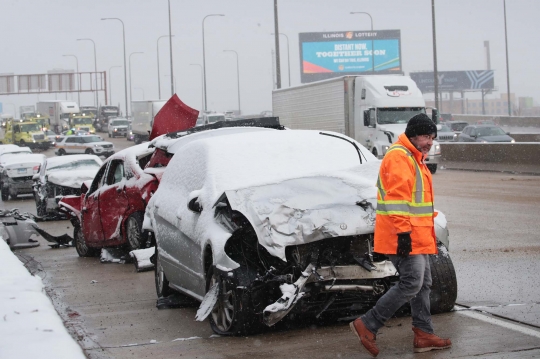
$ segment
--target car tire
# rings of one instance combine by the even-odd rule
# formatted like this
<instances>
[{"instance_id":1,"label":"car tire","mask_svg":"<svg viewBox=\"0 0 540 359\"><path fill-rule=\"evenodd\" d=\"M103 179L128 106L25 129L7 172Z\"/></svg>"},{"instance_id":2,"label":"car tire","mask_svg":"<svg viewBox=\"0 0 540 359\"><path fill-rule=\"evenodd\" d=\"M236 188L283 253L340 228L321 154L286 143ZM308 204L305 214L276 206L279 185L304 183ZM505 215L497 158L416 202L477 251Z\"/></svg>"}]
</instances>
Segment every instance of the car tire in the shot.
<instances>
[{"instance_id":1,"label":"car tire","mask_svg":"<svg viewBox=\"0 0 540 359\"><path fill-rule=\"evenodd\" d=\"M42 217L46 216L47 212L46 211L46 203L45 203L38 198L40 197L36 195L35 197L36 207L36 213L38 217Z\"/></svg>"},{"instance_id":2,"label":"car tire","mask_svg":"<svg viewBox=\"0 0 540 359\"><path fill-rule=\"evenodd\" d=\"M93 149L86 149L85 152L85 154L93 155L95 153L91 150Z\"/></svg>"},{"instance_id":3,"label":"car tire","mask_svg":"<svg viewBox=\"0 0 540 359\"><path fill-rule=\"evenodd\" d=\"M455 304L457 296L457 279L455 270L447 249L443 244L438 243L438 254L434 255L430 255L430 262L432 281L432 285L430 295L430 299L431 313L434 314L442 313L451 311Z\"/></svg>"},{"instance_id":4,"label":"car tire","mask_svg":"<svg viewBox=\"0 0 540 359\"><path fill-rule=\"evenodd\" d=\"M156 293L159 299L161 297L167 297L175 291L169 287L169 283L161 265L161 261L158 250L157 246L156 244L155 251L156 259L155 268L154 273L155 271L155 279Z\"/></svg>"},{"instance_id":5,"label":"car tire","mask_svg":"<svg viewBox=\"0 0 540 359\"><path fill-rule=\"evenodd\" d=\"M378 152L376 148L373 148L372 153L377 159L378 157Z\"/></svg>"},{"instance_id":6,"label":"car tire","mask_svg":"<svg viewBox=\"0 0 540 359\"><path fill-rule=\"evenodd\" d=\"M66 153L64 149L59 149L58 152L58 156L62 156L67 154Z\"/></svg>"},{"instance_id":7,"label":"car tire","mask_svg":"<svg viewBox=\"0 0 540 359\"><path fill-rule=\"evenodd\" d=\"M139 212L135 212L125 221L125 231L127 244L130 250L135 250L139 249L144 248L146 243L142 230L142 219L143 215Z\"/></svg>"},{"instance_id":8,"label":"car tire","mask_svg":"<svg viewBox=\"0 0 540 359\"><path fill-rule=\"evenodd\" d=\"M431 174L435 174L437 170L437 164L427 164L427 166L428 168L431 173Z\"/></svg>"},{"instance_id":9,"label":"car tire","mask_svg":"<svg viewBox=\"0 0 540 359\"><path fill-rule=\"evenodd\" d=\"M74 238L73 243L79 256L82 257L95 257L100 253L99 249L88 247L85 241L84 236L82 230L80 226L74 227L74 232L73 236Z\"/></svg>"},{"instance_id":10,"label":"car tire","mask_svg":"<svg viewBox=\"0 0 540 359\"><path fill-rule=\"evenodd\" d=\"M252 309L250 292L244 289L250 284L241 282L235 283L229 276L220 276L214 266L209 267L206 280L207 284L207 291L218 281L220 281L220 291L217 302L209 316L210 325L213 331L219 335L238 335L255 334L262 329L262 312L259 316ZM238 271L246 271L250 269L243 265Z\"/></svg>"},{"instance_id":11,"label":"car tire","mask_svg":"<svg viewBox=\"0 0 540 359\"><path fill-rule=\"evenodd\" d=\"M1 198L3 201L7 201L9 197L9 189L5 187L2 187L1 192Z\"/></svg>"}]
</instances>

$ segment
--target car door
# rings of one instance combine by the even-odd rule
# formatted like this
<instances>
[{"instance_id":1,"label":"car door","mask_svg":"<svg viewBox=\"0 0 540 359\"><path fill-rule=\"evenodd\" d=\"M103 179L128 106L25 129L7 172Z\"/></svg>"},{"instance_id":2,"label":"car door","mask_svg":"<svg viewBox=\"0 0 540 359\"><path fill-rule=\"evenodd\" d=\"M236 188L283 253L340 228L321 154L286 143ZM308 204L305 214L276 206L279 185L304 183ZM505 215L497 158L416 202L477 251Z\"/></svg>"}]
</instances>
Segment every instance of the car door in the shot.
<instances>
[{"instance_id":1,"label":"car door","mask_svg":"<svg viewBox=\"0 0 540 359\"><path fill-rule=\"evenodd\" d=\"M82 222L82 230L85 240L89 243L99 243L103 241L103 232L99 209L99 198L101 189L104 183L105 175L108 164L107 162L100 169L96 175L83 201L81 212Z\"/></svg>"},{"instance_id":2,"label":"car door","mask_svg":"<svg viewBox=\"0 0 540 359\"><path fill-rule=\"evenodd\" d=\"M123 159L118 159L110 162L105 181L106 187L100 192L100 215L103 231L103 235L107 245L115 243L122 240L122 230L121 226L125 219L128 208L128 199L125 186L126 180L125 165Z\"/></svg>"},{"instance_id":3,"label":"car door","mask_svg":"<svg viewBox=\"0 0 540 359\"><path fill-rule=\"evenodd\" d=\"M468 128L468 142L476 142L477 132L476 128Z\"/></svg>"},{"instance_id":4,"label":"car door","mask_svg":"<svg viewBox=\"0 0 540 359\"><path fill-rule=\"evenodd\" d=\"M469 127L465 127L459 136L460 138L460 142L470 142L471 140L469 135L471 128Z\"/></svg>"},{"instance_id":5,"label":"car door","mask_svg":"<svg viewBox=\"0 0 540 359\"><path fill-rule=\"evenodd\" d=\"M77 148L76 141L76 137L67 137L64 143L64 149L66 153L76 153Z\"/></svg>"}]
</instances>

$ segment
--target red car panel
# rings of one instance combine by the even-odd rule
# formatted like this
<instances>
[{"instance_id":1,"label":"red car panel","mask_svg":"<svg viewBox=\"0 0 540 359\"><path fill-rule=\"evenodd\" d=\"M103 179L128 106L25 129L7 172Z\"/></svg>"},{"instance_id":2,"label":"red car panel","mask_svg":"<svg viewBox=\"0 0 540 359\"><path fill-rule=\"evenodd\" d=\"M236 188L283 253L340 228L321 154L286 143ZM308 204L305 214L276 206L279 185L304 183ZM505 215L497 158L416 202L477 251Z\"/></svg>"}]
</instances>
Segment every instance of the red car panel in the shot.
<instances>
[{"instance_id":1,"label":"red car panel","mask_svg":"<svg viewBox=\"0 0 540 359\"><path fill-rule=\"evenodd\" d=\"M189 107L180 100L176 94L174 94L161 109L155 117L151 133L149 139L152 140L161 135L173 132L185 130L194 127L198 117L199 111Z\"/></svg>"}]
</instances>

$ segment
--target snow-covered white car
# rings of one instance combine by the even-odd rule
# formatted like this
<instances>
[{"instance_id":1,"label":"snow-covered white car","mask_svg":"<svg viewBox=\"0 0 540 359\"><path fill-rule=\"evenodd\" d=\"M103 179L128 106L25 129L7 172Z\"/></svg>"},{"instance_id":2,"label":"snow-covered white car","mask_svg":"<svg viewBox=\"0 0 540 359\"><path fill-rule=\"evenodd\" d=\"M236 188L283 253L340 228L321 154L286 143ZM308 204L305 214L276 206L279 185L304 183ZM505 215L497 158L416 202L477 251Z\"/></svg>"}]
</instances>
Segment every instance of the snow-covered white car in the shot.
<instances>
[{"instance_id":1,"label":"snow-covered white car","mask_svg":"<svg viewBox=\"0 0 540 359\"><path fill-rule=\"evenodd\" d=\"M56 149L55 154L59 156L70 154L93 154L100 156L108 157L114 154L114 145L110 142L103 141L103 140L100 136L94 135L79 136L75 135L68 135L56 144Z\"/></svg>"},{"instance_id":2,"label":"snow-covered white car","mask_svg":"<svg viewBox=\"0 0 540 359\"><path fill-rule=\"evenodd\" d=\"M279 130L260 128L224 128L183 137L168 145L168 152L174 154L163 175L159 187L147 205L143 227L155 236L156 252L154 259L157 297L166 297L174 290L202 302L196 317L198 321L210 316L211 327L216 333L225 335L253 333L265 325L274 325L290 312L313 316L342 314L353 315L370 308L399 278L395 267L386 257L372 252L376 204L376 183L380 162L365 148L353 139L337 133L302 130ZM456 276L447 250L449 238L444 214L440 213L435 219L439 254L430 257L434 270L431 303L432 313L452 310L457 294Z\"/></svg>"},{"instance_id":3,"label":"snow-covered white car","mask_svg":"<svg viewBox=\"0 0 540 359\"><path fill-rule=\"evenodd\" d=\"M130 123L127 119L123 118L113 118L115 119L110 119L108 125L108 137L116 137L118 136L127 137L128 131L128 130Z\"/></svg>"},{"instance_id":4,"label":"snow-covered white car","mask_svg":"<svg viewBox=\"0 0 540 359\"><path fill-rule=\"evenodd\" d=\"M41 217L46 216L48 213L57 211L59 199L67 195L75 195L80 196L81 192L81 185L86 181L91 181L103 163L99 156L85 154L62 157L45 158L41 164L39 172L33 176L34 184L34 193L37 215Z\"/></svg>"},{"instance_id":5,"label":"snow-covered white car","mask_svg":"<svg viewBox=\"0 0 540 359\"><path fill-rule=\"evenodd\" d=\"M1 182L1 197L3 201L9 200L7 198L16 199L19 194L30 194L33 192L32 185L32 178L34 174L38 173L40 165L45 157L43 154L15 154L11 155L3 154L3 158Z\"/></svg>"}]
</instances>

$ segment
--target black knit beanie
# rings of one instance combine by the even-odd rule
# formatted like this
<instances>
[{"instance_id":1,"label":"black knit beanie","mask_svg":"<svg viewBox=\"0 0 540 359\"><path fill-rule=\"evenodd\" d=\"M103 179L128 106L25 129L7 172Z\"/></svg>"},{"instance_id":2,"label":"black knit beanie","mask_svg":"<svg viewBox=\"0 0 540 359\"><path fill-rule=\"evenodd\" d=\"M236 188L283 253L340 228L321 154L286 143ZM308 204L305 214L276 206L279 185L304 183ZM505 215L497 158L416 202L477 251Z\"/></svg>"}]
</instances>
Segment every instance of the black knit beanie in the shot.
<instances>
[{"instance_id":1,"label":"black knit beanie","mask_svg":"<svg viewBox=\"0 0 540 359\"><path fill-rule=\"evenodd\" d=\"M406 137L411 138L420 135L429 135L433 134L437 137L437 128L434 122L424 113L420 113L411 118L408 123L405 131Z\"/></svg>"}]
</instances>

